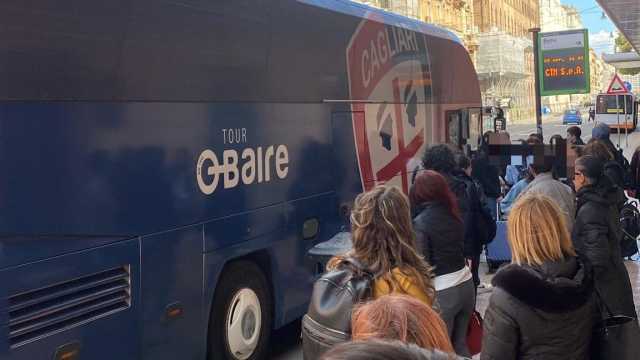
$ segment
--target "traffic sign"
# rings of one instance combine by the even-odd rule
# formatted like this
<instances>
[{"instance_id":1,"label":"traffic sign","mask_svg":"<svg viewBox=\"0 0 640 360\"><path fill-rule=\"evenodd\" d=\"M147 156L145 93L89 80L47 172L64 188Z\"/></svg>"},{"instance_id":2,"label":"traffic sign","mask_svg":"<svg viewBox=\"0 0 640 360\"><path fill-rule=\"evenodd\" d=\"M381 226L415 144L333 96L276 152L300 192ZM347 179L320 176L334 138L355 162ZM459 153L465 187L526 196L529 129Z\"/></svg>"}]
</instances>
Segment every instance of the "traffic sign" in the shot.
<instances>
[{"instance_id":1,"label":"traffic sign","mask_svg":"<svg viewBox=\"0 0 640 360\"><path fill-rule=\"evenodd\" d=\"M607 93L610 94L624 94L629 92L629 91L625 85L625 84L618 75L619 74L615 74L608 88Z\"/></svg>"}]
</instances>

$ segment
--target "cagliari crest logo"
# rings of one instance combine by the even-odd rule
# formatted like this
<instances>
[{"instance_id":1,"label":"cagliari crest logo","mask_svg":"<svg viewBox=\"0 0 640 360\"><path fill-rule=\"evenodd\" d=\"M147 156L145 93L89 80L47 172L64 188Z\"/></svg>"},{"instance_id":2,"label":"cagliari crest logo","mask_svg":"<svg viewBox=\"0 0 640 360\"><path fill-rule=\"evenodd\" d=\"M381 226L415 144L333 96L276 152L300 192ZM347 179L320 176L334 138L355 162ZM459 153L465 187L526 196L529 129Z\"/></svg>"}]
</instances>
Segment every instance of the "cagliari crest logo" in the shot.
<instances>
[{"instance_id":1,"label":"cagliari crest logo","mask_svg":"<svg viewBox=\"0 0 640 360\"><path fill-rule=\"evenodd\" d=\"M351 99L357 101L352 104L352 119L357 156L363 189L368 191L377 184L388 183L398 186L408 193L410 176L419 162L419 158L424 148L427 128L427 101L431 96L431 83L429 58L424 37L419 33L402 28L387 25L375 17L380 15L372 14L363 20L351 38L347 51L347 59L350 94Z\"/></svg>"}]
</instances>

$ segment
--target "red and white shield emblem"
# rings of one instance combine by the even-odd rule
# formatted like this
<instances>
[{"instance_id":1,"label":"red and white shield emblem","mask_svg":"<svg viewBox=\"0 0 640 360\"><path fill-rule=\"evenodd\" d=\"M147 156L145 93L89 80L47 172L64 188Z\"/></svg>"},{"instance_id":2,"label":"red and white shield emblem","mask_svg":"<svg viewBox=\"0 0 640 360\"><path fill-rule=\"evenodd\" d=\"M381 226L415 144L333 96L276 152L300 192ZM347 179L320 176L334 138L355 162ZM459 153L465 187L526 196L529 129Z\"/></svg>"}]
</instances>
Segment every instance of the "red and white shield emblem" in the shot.
<instances>
[{"instance_id":1,"label":"red and white shield emblem","mask_svg":"<svg viewBox=\"0 0 640 360\"><path fill-rule=\"evenodd\" d=\"M418 33L401 28L389 26L370 17L362 21L352 37L347 52L347 58L350 94L352 101L352 117L355 143L363 190L368 190L379 184L388 183L399 187L408 194L410 175L419 163L419 158L425 145L427 125L427 102L431 94L431 83L429 71L429 60L424 38Z\"/></svg>"}]
</instances>

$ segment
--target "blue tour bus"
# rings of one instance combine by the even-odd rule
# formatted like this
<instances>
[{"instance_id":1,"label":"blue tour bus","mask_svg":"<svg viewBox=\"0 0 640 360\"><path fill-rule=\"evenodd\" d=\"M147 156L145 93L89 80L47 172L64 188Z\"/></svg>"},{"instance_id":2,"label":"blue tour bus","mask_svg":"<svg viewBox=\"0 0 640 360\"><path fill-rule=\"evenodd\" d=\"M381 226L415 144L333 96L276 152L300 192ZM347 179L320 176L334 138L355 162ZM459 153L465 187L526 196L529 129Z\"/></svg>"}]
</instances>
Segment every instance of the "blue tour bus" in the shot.
<instances>
[{"instance_id":1,"label":"blue tour bus","mask_svg":"<svg viewBox=\"0 0 640 360\"><path fill-rule=\"evenodd\" d=\"M473 65L459 38L446 30L344 0L105 0L5 0L0 3L0 192L0 359L258 359L268 357L270 332L304 315L315 274L307 259L308 249L348 228L348 206L357 193L383 182L407 190L423 149L428 143L444 142L475 148L482 128L480 91Z\"/></svg>"}]
</instances>

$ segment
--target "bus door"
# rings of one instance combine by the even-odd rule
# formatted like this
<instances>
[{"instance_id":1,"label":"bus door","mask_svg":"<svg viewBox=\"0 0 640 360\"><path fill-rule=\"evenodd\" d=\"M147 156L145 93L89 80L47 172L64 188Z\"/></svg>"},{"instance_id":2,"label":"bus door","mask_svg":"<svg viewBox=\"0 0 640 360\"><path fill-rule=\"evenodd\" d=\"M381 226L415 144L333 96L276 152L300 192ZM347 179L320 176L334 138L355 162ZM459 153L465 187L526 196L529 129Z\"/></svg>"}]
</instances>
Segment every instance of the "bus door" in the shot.
<instances>
[{"instance_id":1,"label":"bus door","mask_svg":"<svg viewBox=\"0 0 640 360\"><path fill-rule=\"evenodd\" d=\"M458 148L468 147L471 152L478 150L483 129L482 118L482 109L478 107L476 108L468 108L446 112L446 139L447 143Z\"/></svg>"},{"instance_id":2,"label":"bus door","mask_svg":"<svg viewBox=\"0 0 640 360\"><path fill-rule=\"evenodd\" d=\"M469 144L472 151L476 151L480 144L483 132L483 125L482 108L477 107L475 108L469 108L467 112L468 116L468 135L467 144Z\"/></svg>"},{"instance_id":3,"label":"bus door","mask_svg":"<svg viewBox=\"0 0 640 360\"><path fill-rule=\"evenodd\" d=\"M463 145L462 114L462 110L457 110L453 111L448 111L445 113L446 121L446 142L449 144L459 148Z\"/></svg>"}]
</instances>

